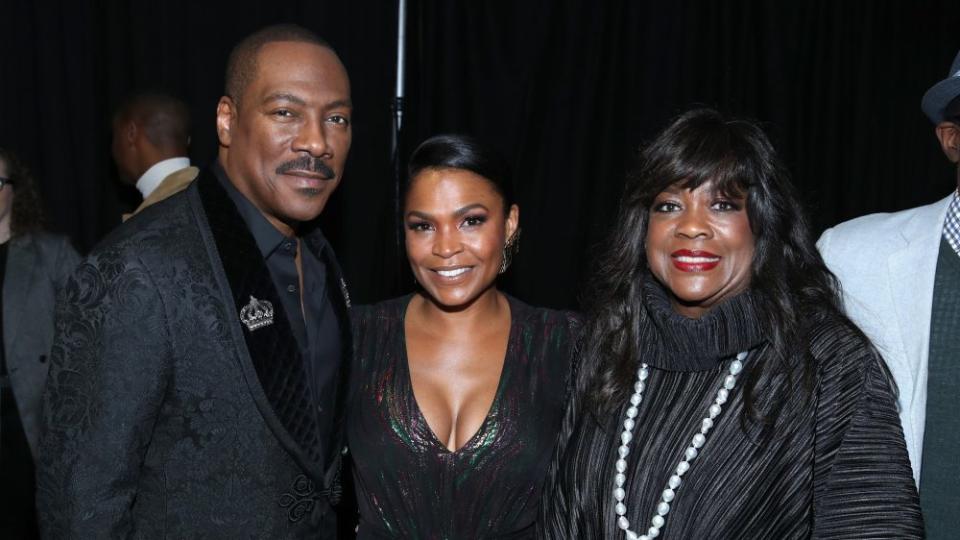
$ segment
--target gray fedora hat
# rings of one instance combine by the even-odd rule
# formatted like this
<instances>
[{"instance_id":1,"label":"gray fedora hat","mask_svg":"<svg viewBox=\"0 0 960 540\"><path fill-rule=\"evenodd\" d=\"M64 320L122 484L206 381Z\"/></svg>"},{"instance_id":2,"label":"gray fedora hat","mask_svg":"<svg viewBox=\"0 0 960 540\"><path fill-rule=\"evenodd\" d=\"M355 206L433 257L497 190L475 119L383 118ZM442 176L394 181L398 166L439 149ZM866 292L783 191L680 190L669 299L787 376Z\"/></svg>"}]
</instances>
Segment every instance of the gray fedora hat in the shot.
<instances>
[{"instance_id":1,"label":"gray fedora hat","mask_svg":"<svg viewBox=\"0 0 960 540\"><path fill-rule=\"evenodd\" d=\"M921 103L921 107L923 111L931 120L935 125L945 120L944 116L946 108L952 100L960 96L960 53L959 51L952 64L947 78L937 83L928 90L923 97Z\"/></svg>"}]
</instances>

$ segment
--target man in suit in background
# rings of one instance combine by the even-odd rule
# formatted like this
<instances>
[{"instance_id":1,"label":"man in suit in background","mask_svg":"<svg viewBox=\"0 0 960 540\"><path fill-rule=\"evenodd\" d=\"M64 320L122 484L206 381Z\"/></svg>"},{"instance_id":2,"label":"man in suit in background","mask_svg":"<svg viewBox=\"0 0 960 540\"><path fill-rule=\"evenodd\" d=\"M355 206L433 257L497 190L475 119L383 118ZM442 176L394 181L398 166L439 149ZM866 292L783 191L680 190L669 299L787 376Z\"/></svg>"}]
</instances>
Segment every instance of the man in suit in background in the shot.
<instances>
[{"instance_id":1,"label":"man in suit in background","mask_svg":"<svg viewBox=\"0 0 960 540\"><path fill-rule=\"evenodd\" d=\"M132 214L124 215L124 221L145 208L185 188L197 177L199 170L191 165L187 156L190 139L190 117L187 107L179 100L163 93L140 93L129 97L117 108L113 120L112 154L121 180L136 187L143 197L143 202Z\"/></svg>"},{"instance_id":2,"label":"man in suit in background","mask_svg":"<svg viewBox=\"0 0 960 540\"><path fill-rule=\"evenodd\" d=\"M229 55L225 94L218 103L216 126L220 145L217 162L186 189L150 207L108 237L74 273L58 307L56 334L44 403L45 430L38 467L38 509L45 538L334 538L343 432L342 421L351 346L346 291L335 256L315 222L341 178L351 139L350 86L346 71L332 48L311 32L293 25L270 26L245 38Z\"/></svg>"},{"instance_id":3,"label":"man in suit in background","mask_svg":"<svg viewBox=\"0 0 960 540\"><path fill-rule=\"evenodd\" d=\"M876 214L854 219L826 231L817 244L827 264L841 281L848 314L871 338L884 357L899 387L900 414L915 479L918 483L928 538L953 538L960 524L960 470L955 452L960 445L960 271L960 170L958 166L952 194L930 205L890 214ZM934 124L940 146L951 163L960 164L960 56L958 52L947 78L928 89L920 106Z\"/></svg>"}]
</instances>

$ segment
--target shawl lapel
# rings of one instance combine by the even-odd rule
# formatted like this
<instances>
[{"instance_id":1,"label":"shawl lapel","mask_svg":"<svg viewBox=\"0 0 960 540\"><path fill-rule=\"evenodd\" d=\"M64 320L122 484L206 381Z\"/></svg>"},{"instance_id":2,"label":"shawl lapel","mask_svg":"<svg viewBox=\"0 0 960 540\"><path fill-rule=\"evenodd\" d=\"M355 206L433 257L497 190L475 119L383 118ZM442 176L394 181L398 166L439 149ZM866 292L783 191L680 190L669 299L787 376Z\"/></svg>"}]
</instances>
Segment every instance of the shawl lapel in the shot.
<instances>
[{"instance_id":1,"label":"shawl lapel","mask_svg":"<svg viewBox=\"0 0 960 540\"><path fill-rule=\"evenodd\" d=\"M323 450L326 445L320 439L313 403L310 397L307 375L297 343L268 269L252 235L224 189L209 170L205 170L197 182L200 199L230 289L229 304L233 311L226 315L236 317L232 325L242 334L244 343L238 345L240 362L250 390L263 417L282 445L310 476L327 486L323 472ZM273 306L273 323L253 330L242 324L239 315L242 308L251 303L251 298L268 302Z\"/></svg>"}]
</instances>

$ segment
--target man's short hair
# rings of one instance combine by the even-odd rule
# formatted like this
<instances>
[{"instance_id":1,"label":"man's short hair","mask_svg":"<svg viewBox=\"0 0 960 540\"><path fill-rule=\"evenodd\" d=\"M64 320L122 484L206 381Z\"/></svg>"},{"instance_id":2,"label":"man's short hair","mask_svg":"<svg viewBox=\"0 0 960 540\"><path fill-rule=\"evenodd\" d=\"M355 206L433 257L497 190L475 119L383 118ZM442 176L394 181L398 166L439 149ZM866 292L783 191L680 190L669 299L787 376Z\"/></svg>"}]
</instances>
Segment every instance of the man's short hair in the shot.
<instances>
[{"instance_id":1,"label":"man's short hair","mask_svg":"<svg viewBox=\"0 0 960 540\"><path fill-rule=\"evenodd\" d=\"M266 27L246 37L233 48L228 58L225 79L225 94L238 104L246 87L254 78L257 67L257 56L261 48L268 43L279 42L293 42L310 43L333 50L329 44L313 32L297 25L291 24L279 24Z\"/></svg>"},{"instance_id":2,"label":"man's short hair","mask_svg":"<svg viewBox=\"0 0 960 540\"><path fill-rule=\"evenodd\" d=\"M187 106L180 100L165 93L149 91L134 94L126 98L118 107L114 115L114 121L133 121L144 133L148 141L156 147L181 153L185 153L189 145L190 135L190 115Z\"/></svg>"}]
</instances>

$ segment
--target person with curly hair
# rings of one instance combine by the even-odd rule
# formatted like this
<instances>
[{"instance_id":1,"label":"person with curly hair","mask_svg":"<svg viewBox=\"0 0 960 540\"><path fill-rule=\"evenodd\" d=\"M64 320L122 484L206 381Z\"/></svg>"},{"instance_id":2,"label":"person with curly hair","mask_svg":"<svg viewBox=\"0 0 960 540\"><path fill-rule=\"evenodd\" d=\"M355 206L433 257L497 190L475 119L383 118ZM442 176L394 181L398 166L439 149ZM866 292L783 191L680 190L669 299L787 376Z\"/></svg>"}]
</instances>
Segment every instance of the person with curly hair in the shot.
<instances>
[{"instance_id":1,"label":"person with curly hair","mask_svg":"<svg viewBox=\"0 0 960 540\"><path fill-rule=\"evenodd\" d=\"M80 259L67 238L43 232L41 203L34 181L29 171L11 151L0 147L0 266L2 331L0 353L0 487L0 538L38 538L34 503L34 462L37 454L40 425L40 403L48 368L47 358L52 344L55 300L58 291Z\"/></svg>"}]
</instances>

